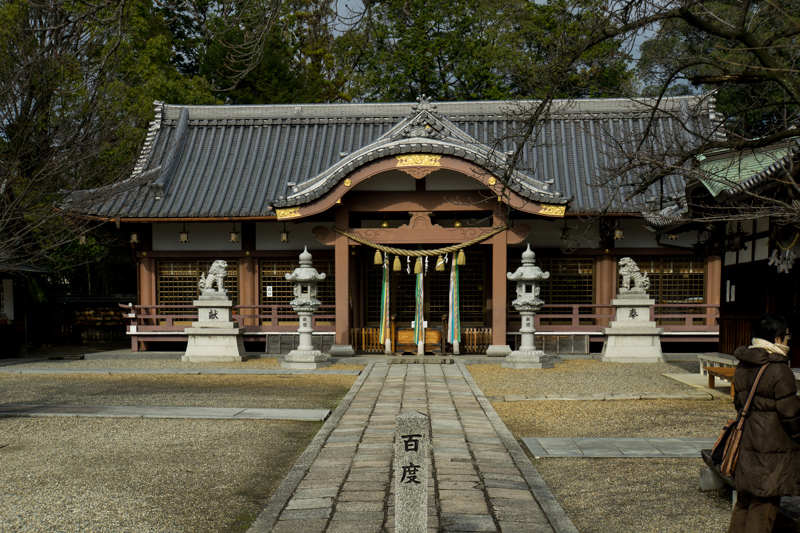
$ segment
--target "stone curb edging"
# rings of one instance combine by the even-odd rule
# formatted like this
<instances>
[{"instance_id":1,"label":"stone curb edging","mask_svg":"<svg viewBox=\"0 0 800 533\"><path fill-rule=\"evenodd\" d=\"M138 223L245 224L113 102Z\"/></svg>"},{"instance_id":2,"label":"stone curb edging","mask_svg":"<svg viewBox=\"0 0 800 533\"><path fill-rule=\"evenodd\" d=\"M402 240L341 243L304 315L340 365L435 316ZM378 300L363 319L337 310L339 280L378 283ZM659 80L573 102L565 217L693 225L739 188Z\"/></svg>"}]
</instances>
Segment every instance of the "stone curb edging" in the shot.
<instances>
[{"instance_id":1,"label":"stone curb edging","mask_svg":"<svg viewBox=\"0 0 800 533\"><path fill-rule=\"evenodd\" d=\"M329 409L290 409L268 408L247 408L243 407L227 408L171 406L108 406L0 404L0 418L44 417L93 418L178 419L196 418L222 420L280 420L303 421L325 421L331 413Z\"/></svg>"},{"instance_id":2,"label":"stone curb edging","mask_svg":"<svg viewBox=\"0 0 800 533\"><path fill-rule=\"evenodd\" d=\"M10 369L0 368L0 373L5 374L35 375L78 374L122 375L137 374L154 374L163 375L167 374L190 375L333 375L357 375L363 371L359 370L329 369L98 369L94 368L76 369Z\"/></svg>"},{"instance_id":3,"label":"stone curb edging","mask_svg":"<svg viewBox=\"0 0 800 533\"><path fill-rule=\"evenodd\" d=\"M545 515L556 533L579 533L577 529L558 502L541 476L530 461L521 447L491 405L489 401L477 385L469 371L464 363L456 363L501 440L525 479Z\"/></svg>"},{"instance_id":4,"label":"stone curb edging","mask_svg":"<svg viewBox=\"0 0 800 533\"><path fill-rule=\"evenodd\" d=\"M270 498L266 506L245 533L269 533L276 523L281 512L285 507L321 450L323 446L362 386L376 363L369 363L340 403L318 432Z\"/></svg>"},{"instance_id":5,"label":"stone curb edging","mask_svg":"<svg viewBox=\"0 0 800 533\"><path fill-rule=\"evenodd\" d=\"M564 394L543 394L521 395L491 396L487 397L490 402L541 401L607 401L640 400L668 399L677 400L694 400L705 401L714 399L715 395L709 392L701 391L692 392L668 393L650 393L646 392L620 393L600 393L592 394L586 393Z\"/></svg>"}]
</instances>

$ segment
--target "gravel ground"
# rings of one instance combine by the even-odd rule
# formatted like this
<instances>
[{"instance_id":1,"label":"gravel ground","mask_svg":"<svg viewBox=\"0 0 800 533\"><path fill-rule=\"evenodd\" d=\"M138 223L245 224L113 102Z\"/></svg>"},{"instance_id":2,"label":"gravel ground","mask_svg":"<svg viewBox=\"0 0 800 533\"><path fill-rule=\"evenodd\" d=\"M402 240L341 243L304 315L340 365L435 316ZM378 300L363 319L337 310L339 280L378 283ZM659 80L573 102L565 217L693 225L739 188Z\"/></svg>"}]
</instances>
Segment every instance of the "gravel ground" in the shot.
<instances>
[{"instance_id":1,"label":"gravel ground","mask_svg":"<svg viewBox=\"0 0 800 533\"><path fill-rule=\"evenodd\" d=\"M60 532L174 532L222 533L246 530L321 426L317 423L241 420L70 418L0 418L0 531L17 533ZM104 375L79 373L54 375L0 374L0 402L70 405L203 406L225 407L334 408L356 380L356 375L164 375L142 374ZM183 365L180 361L148 360L117 361L54 361L24 366L74 368L168 368ZM277 360L261 359L249 362L264 367L279 367ZM360 369L364 366L342 365L337 368Z\"/></svg>"},{"instance_id":2,"label":"gravel ground","mask_svg":"<svg viewBox=\"0 0 800 533\"><path fill-rule=\"evenodd\" d=\"M345 395L355 381L356 375L289 375L285 376L259 375L152 375L144 374L122 375L71 374L65 375L16 375L0 374L0 403L13 404L54 405L160 406L186 407L315 408L334 409L339 399Z\"/></svg>"},{"instance_id":3,"label":"gravel ground","mask_svg":"<svg viewBox=\"0 0 800 533\"><path fill-rule=\"evenodd\" d=\"M520 394L646 392L674 392L694 390L689 386L665 377L660 374L679 373L697 373L699 369L691 370L692 367L698 367L696 363L669 364L665 363L639 364L604 363L594 360L566 360L551 369L527 370L507 369L495 364L469 365L469 369L484 393L487 397Z\"/></svg>"},{"instance_id":4,"label":"gravel ground","mask_svg":"<svg viewBox=\"0 0 800 533\"><path fill-rule=\"evenodd\" d=\"M530 458L557 499L581 533L652 532L722 533L727 528L731 507L729 491L702 493L697 488L699 473L704 464L701 459L610 459ZM732 404L721 401L652 400L629 401L534 401L494 402L493 407L518 440L525 437L683 437L712 438L717 436L725 420L734 414ZM486 396L546 393L614 392L675 392L692 388L660 375L696 371L696 364L614 364L585 360L569 360L549 370L509 370L496 365L471 365L469 369Z\"/></svg>"},{"instance_id":5,"label":"gravel ground","mask_svg":"<svg viewBox=\"0 0 800 533\"><path fill-rule=\"evenodd\" d=\"M0 438L6 446L0 449L0 531L19 533L57 532L126 533L219 533L245 530L318 430L322 424L276 421L50 418L0 418Z\"/></svg>"},{"instance_id":6,"label":"gravel ground","mask_svg":"<svg viewBox=\"0 0 800 533\"><path fill-rule=\"evenodd\" d=\"M0 521L0 531L21 532L57 531L82 532L219 532L244 531L320 426L316 424L277 421L0 418ZM581 533L724 532L730 514L730 494L700 493L696 488L701 459L531 459ZM270 407L334 407L357 376L319 375L266 376L130 375L0 375L0 403ZM734 409L724 401L643 400L639 401L544 401L500 402L492 404L516 437L661 436L714 437ZM497 364L471 365L469 369L487 396L547 393L616 392L678 392L692 389L660 374L697 372L696 364L622 365L570 359L549 370L510 370ZM131 360L71 361L36 362L36 368L171 368L188 366L176 360ZM244 363L207 365L216 368L278 368L278 359L254 359ZM331 368L361 369L356 365L337 365Z\"/></svg>"}]
</instances>

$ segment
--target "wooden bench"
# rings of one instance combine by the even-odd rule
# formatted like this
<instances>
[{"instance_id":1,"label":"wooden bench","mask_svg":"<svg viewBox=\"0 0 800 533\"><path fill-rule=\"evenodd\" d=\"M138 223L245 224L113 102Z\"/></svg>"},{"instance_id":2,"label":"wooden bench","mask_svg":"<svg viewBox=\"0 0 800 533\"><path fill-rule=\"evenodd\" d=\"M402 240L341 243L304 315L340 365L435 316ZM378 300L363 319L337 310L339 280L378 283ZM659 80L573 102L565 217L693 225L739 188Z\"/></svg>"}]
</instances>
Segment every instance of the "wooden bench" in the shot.
<instances>
[{"instance_id":1,"label":"wooden bench","mask_svg":"<svg viewBox=\"0 0 800 533\"><path fill-rule=\"evenodd\" d=\"M733 376L735 371L735 367L703 367L708 376L708 388L713 389L715 388L715 378L719 378L731 382L731 396L735 395L733 380Z\"/></svg>"},{"instance_id":2,"label":"wooden bench","mask_svg":"<svg viewBox=\"0 0 800 533\"><path fill-rule=\"evenodd\" d=\"M399 353L407 353L416 354L418 350L418 346L414 341L414 329L410 327L397 327L397 339L395 347L395 351ZM443 337L441 328L437 326L425 328L424 333L424 350L426 353L430 352L434 354L444 354Z\"/></svg>"},{"instance_id":3,"label":"wooden bench","mask_svg":"<svg viewBox=\"0 0 800 533\"><path fill-rule=\"evenodd\" d=\"M696 355L700 364L700 375L706 375L705 367L734 367L738 364L738 360L733 355L717 352L708 352Z\"/></svg>"},{"instance_id":4,"label":"wooden bench","mask_svg":"<svg viewBox=\"0 0 800 533\"><path fill-rule=\"evenodd\" d=\"M782 497L781 502L773 532L778 533L800 532L800 497ZM711 460L711 450L701 450L701 457L715 477L725 484L720 486L720 488L726 485L733 488L733 481L731 477L722 475Z\"/></svg>"}]
</instances>

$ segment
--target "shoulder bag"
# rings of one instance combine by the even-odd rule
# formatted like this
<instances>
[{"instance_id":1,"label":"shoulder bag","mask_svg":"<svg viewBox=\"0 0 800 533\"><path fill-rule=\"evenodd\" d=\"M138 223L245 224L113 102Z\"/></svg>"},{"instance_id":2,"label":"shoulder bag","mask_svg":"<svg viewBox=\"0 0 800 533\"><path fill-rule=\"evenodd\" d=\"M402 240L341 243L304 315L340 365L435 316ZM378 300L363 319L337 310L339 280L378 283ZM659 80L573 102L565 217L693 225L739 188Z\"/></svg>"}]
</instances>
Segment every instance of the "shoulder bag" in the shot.
<instances>
[{"instance_id":1,"label":"shoulder bag","mask_svg":"<svg viewBox=\"0 0 800 533\"><path fill-rule=\"evenodd\" d=\"M735 469L738 457L741 438L745 421L749 414L749 410L759 381L769 363L761 367L751 389L746 402L738 414L736 419L729 419L715 443L712 449L711 457L713 464L717 465L721 474L725 476L731 476Z\"/></svg>"}]
</instances>

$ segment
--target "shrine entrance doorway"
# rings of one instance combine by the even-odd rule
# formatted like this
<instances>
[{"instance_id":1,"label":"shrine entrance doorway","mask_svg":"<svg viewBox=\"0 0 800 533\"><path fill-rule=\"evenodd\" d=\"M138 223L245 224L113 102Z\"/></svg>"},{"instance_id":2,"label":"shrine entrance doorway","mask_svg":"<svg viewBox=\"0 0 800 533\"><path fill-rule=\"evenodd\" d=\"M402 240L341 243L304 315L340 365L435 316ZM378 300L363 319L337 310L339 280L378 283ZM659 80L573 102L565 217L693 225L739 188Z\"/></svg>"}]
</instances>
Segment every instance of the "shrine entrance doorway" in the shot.
<instances>
[{"instance_id":1,"label":"shrine entrance doorway","mask_svg":"<svg viewBox=\"0 0 800 533\"><path fill-rule=\"evenodd\" d=\"M414 341L414 326L416 303L416 278L413 261L407 262L404 257L399 271L391 270L390 260L389 307L391 320L390 333L393 354L417 354L417 347ZM451 349L446 343L451 267L448 261L443 271L435 271L436 258L432 257L428 262L427 272L423 273L423 311L425 322L425 354L443 354ZM459 267L459 310L462 328L488 328L487 321L488 273L486 252L480 245L465 251L465 264ZM363 331L364 342L355 341L365 351L384 350L377 344L370 350L368 339L378 334L381 316L381 302L383 269L381 265L374 265L372 260L365 260L366 266L364 305L365 314Z\"/></svg>"}]
</instances>

